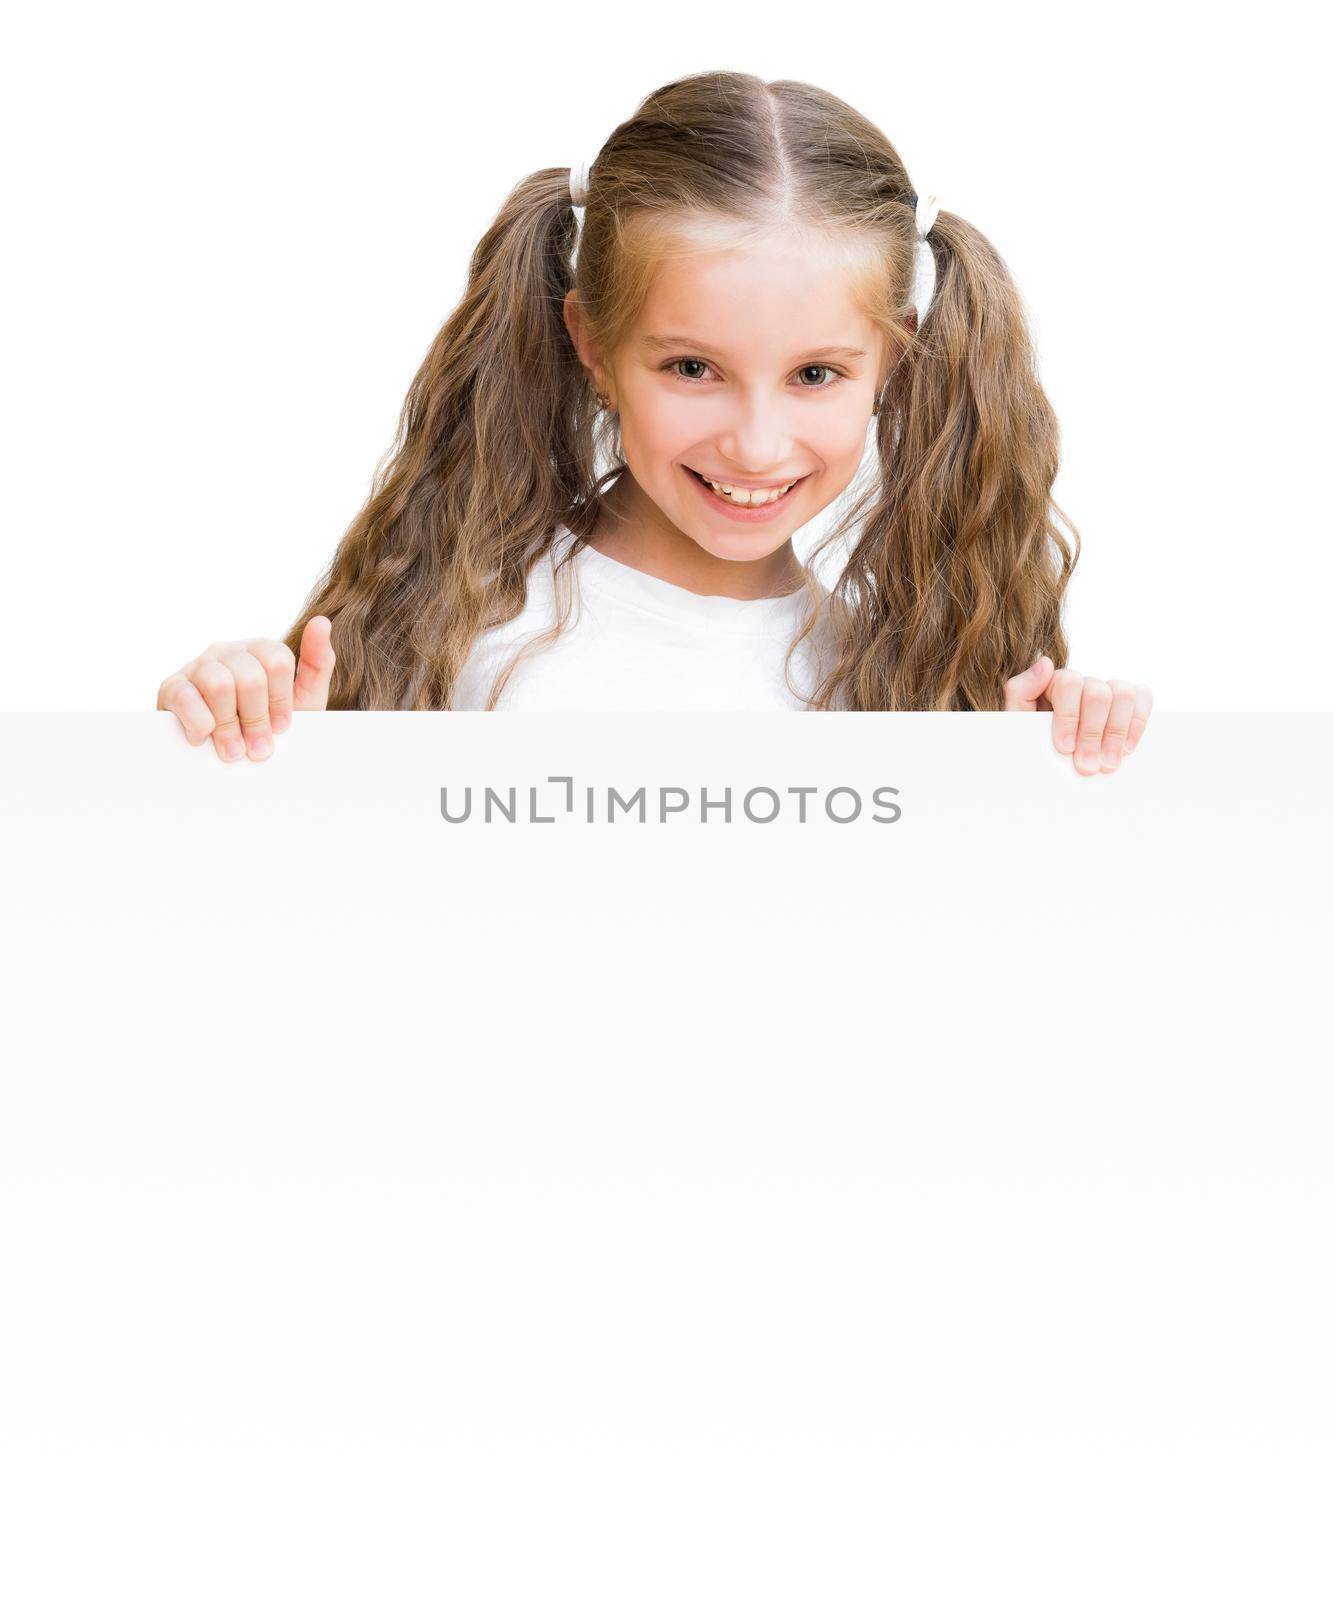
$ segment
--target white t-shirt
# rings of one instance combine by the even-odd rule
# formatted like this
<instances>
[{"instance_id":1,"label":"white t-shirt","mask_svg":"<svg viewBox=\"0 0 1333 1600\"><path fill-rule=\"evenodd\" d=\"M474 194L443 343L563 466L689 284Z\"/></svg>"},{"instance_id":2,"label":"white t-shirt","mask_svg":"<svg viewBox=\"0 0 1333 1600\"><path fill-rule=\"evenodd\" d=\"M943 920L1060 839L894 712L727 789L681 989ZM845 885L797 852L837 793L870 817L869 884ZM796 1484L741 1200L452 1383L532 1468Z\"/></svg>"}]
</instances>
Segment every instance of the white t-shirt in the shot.
<instances>
[{"instance_id":1,"label":"white t-shirt","mask_svg":"<svg viewBox=\"0 0 1333 1600\"><path fill-rule=\"evenodd\" d=\"M810 603L803 589L784 597L746 600L698 594L631 567L585 544L557 577L572 596L567 626L555 641L535 647L516 667L495 709L545 711L582 710L790 711L807 709L784 683L784 658ZM483 711L493 681L522 644L550 626L557 617L554 563L573 537L562 523L550 552L530 571L526 607L517 618L481 633L460 675L454 697L454 710ZM814 689L820 658L812 634L792 658L792 677L808 693Z\"/></svg>"}]
</instances>

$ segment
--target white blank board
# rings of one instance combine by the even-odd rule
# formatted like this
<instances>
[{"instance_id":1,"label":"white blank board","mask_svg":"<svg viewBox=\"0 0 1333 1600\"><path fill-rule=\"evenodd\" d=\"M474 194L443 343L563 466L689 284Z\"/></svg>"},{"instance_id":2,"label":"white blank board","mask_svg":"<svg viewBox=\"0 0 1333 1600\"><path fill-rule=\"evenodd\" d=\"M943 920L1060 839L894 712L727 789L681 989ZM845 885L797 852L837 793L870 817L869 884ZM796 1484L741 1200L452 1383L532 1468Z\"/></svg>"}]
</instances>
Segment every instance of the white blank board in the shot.
<instances>
[{"instance_id":1,"label":"white blank board","mask_svg":"<svg viewBox=\"0 0 1333 1600\"><path fill-rule=\"evenodd\" d=\"M4 1066L0 1081L0 1588L16 1596L356 1596L804 1597L1321 1595L1333 1586L1326 1517L1333 1489L1328 811L1333 715L1159 713L1119 773L1085 779L1051 748L1049 715L299 715L269 763L226 766L156 713L4 715ZM446 822L439 801L486 789L517 791L516 820ZM606 794L685 789L689 812L606 817ZM742 817L741 797L767 787L784 802L771 824ZM897 790L892 823L869 814L879 787ZM732 789L732 819L697 806Z\"/></svg>"}]
</instances>

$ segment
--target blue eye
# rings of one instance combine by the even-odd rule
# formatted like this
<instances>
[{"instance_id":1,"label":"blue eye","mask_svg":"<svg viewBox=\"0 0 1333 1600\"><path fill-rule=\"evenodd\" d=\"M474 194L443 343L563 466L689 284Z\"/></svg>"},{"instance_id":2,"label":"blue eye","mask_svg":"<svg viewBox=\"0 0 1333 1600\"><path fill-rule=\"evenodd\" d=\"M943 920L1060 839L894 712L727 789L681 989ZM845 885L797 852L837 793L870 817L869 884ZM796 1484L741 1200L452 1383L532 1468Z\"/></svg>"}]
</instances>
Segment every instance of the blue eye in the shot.
<instances>
[{"instance_id":1,"label":"blue eye","mask_svg":"<svg viewBox=\"0 0 1333 1600\"><path fill-rule=\"evenodd\" d=\"M797 370L804 374L813 371L829 374L829 381L815 384L799 384L796 386L814 390L831 388L845 379L846 375L837 369L823 364L809 364ZM688 377L674 369L687 365L707 368L709 364L700 358L685 358L675 359L667 364L666 368L677 381L697 386L705 381L700 378Z\"/></svg>"}]
</instances>

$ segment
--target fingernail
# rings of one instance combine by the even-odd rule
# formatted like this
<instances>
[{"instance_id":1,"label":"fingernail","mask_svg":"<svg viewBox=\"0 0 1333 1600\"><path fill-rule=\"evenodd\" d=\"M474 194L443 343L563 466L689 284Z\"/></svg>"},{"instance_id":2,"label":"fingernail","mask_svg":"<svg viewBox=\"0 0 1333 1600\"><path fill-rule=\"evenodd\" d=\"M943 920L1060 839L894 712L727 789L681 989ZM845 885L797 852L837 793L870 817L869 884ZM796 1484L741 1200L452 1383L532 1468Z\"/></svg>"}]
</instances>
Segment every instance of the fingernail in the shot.
<instances>
[{"instance_id":1,"label":"fingernail","mask_svg":"<svg viewBox=\"0 0 1333 1600\"><path fill-rule=\"evenodd\" d=\"M1112 751L1103 751L1101 761L1103 770L1112 771L1116 770L1120 762L1120 756L1118 752Z\"/></svg>"},{"instance_id":2,"label":"fingernail","mask_svg":"<svg viewBox=\"0 0 1333 1600\"><path fill-rule=\"evenodd\" d=\"M251 757L257 759L261 759L268 756L273 748L271 738L261 735L254 739L251 746Z\"/></svg>"},{"instance_id":3,"label":"fingernail","mask_svg":"<svg viewBox=\"0 0 1333 1600\"><path fill-rule=\"evenodd\" d=\"M1060 750L1064 753L1069 753L1073 751L1075 743L1075 734L1071 731L1067 731L1060 734L1057 743Z\"/></svg>"},{"instance_id":4,"label":"fingernail","mask_svg":"<svg viewBox=\"0 0 1333 1600\"><path fill-rule=\"evenodd\" d=\"M243 740L237 739L224 741L224 753L227 760L235 760L245 755L245 746Z\"/></svg>"},{"instance_id":5,"label":"fingernail","mask_svg":"<svg viewBox=\"0 0 1333 1600\"><path fill-rule=\"evenodd\" d=\"M1075 758L1075 764L1080 773L1089 774L1097 772L1100 767L1100 753L1096 751L1079 750Z\"/></svg>"},{"instance_id":6,"label":"fingernail","mask_svg":"<svg viewBox=\"0 0 1333 1600\"><path fill-rule=\"evenodd\" d=\"M271 719L271 725L275 733L285 731L290 725L290 716L287 712L281 712L274 713Z\"/></svg>"}]
</instances>

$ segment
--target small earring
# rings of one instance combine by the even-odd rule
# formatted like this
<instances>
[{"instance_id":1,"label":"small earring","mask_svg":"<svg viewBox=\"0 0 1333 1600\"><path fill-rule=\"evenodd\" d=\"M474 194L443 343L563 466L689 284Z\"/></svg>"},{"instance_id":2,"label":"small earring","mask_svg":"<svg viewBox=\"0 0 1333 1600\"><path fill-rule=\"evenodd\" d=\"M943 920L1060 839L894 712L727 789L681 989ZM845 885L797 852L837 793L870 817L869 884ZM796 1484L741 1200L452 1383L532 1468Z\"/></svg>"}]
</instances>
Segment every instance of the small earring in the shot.
<instances>
[{"instance_id":1,"label":"small earring","mask_svg":"<svg viewBox=\"0 0 1333 1600\"><path fill-rule=\"evenodd\" d=\"M603 394L599 391L596 391L596 396L601 409L607 409L610 404L609 397Z\"/></svg>"}]
</instances>

